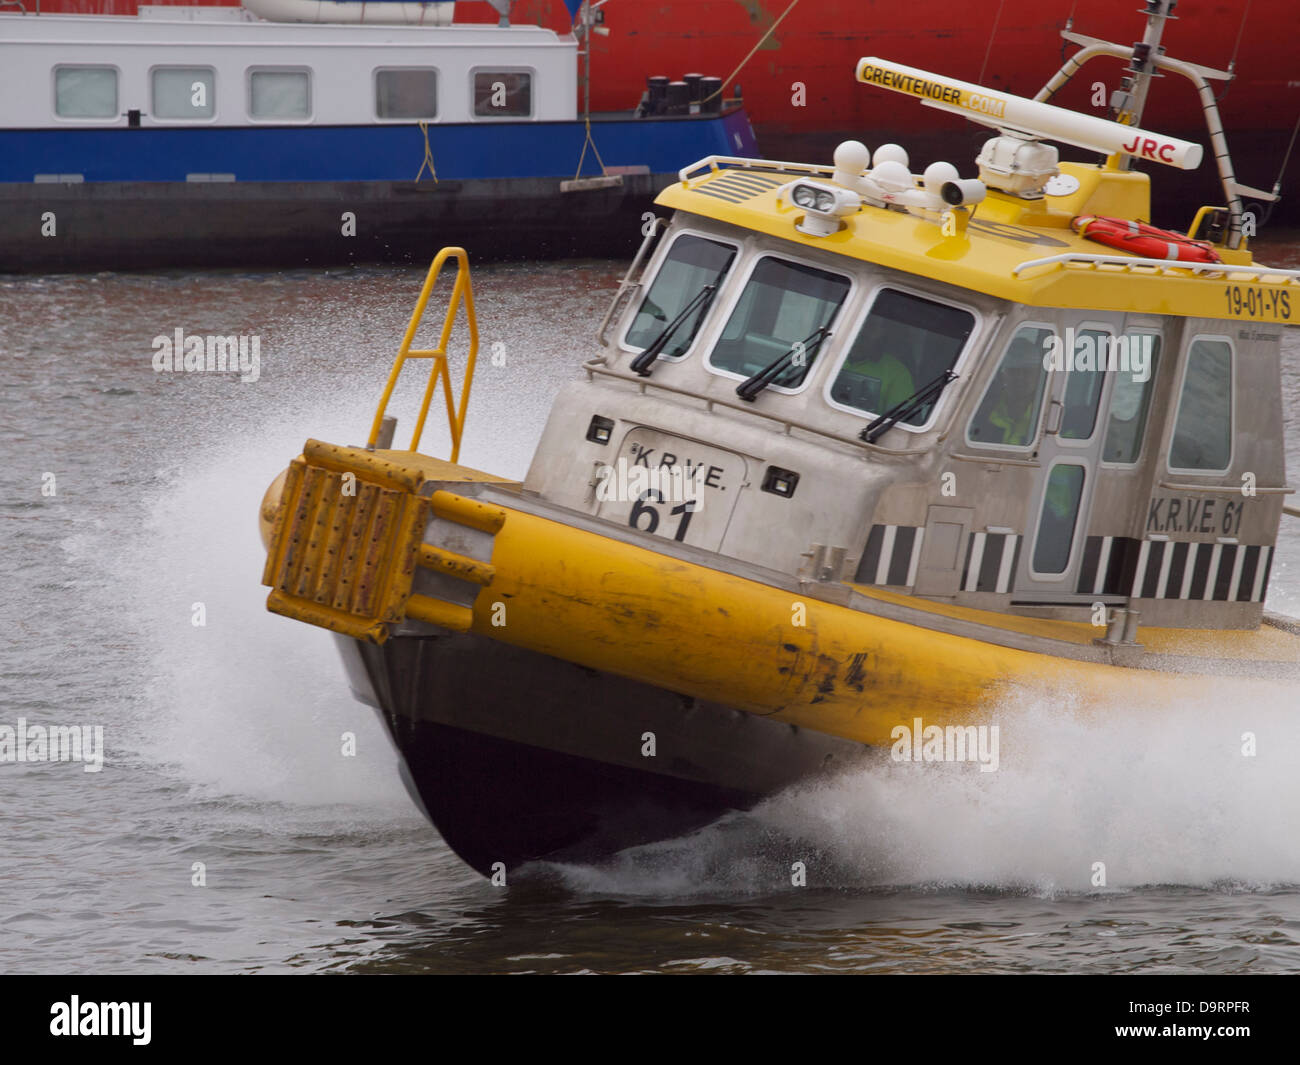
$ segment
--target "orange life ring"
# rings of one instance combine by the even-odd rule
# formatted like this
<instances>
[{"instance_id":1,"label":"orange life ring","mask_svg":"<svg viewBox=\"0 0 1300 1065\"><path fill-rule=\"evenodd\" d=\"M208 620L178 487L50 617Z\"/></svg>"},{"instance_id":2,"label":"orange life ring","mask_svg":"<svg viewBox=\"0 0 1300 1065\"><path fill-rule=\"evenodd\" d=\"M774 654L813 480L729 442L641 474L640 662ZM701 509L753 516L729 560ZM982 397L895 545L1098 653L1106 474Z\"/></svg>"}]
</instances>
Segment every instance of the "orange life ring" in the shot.
<instances>
[{"instance_id":1,"label":"orange life ring","mask_svg":"<svg viewBox=\"0 0 1300 1065\"><path fill-rule=\"evenodd\" d=\"M1080 216L1071 219L1071 228L1081 236L1113 248L1146 258L1180 261L1217 263L1221 261L1219 255L1209 243L1190 239L1186 235L1157 228L1146 223L1102 216Z\"/></svg>"}]
</instances>

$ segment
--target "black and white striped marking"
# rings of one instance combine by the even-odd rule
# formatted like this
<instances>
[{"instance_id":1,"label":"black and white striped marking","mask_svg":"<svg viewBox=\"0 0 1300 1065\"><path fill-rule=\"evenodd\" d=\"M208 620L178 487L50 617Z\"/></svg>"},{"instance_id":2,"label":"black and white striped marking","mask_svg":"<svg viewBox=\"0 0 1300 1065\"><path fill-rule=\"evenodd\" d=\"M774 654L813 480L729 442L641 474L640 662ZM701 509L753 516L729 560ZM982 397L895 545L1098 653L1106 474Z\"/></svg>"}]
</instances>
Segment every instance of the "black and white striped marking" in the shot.
<instances>
[{"instance_id":1,"label":"black and white striped marking","mask_svg":"<svg viewBox=\"0 0 1300 1065\"><path fill-rule=\"evenodd\" d=\"M1219 601L1262 602L1266 594L1273 552L1273 547L1230 543L1201 543L1117 537L1087 537L1077 592L1094 595L1115 594L1132 598Z\"/></svg>"},{"instance_id":2,"label":"black and white striped marking","mask_svg":"<svg viewBox=\"0 0 1300 1065\"><path fill-rule=\"evenodd\" d=\"M1014 532L973 532L969 538L966 558L961 585L962 590L970 592L978 591L1001 593L1008 592L1015 577L1020 545L1022 537Z\"/></svg>"},{"instance_id":3,"label":"black and white striped marking","mask_svg":"<svg viewBox=\"0 0 1300 1065\"><path fill-rule=\"evenodd\" d=\"M922 527L894 525L874 525L870 532L865 552L856 576L858 583L885 586L914 587L926 530ZM1022 536L1009 532L982 532L972 534L968 540L961 586L966 591L1008 592L1014 579Z\"/></svg>"},{"instance_id":4,"label":"black and white striped marking","mask_svg":"<svg viewBox=\"0 0 1300 1065\"><path fill-rule=\"evenodd\" d=\"M871 527L865 552L855 578L857 583L903 587L914 587L924 538L924 527L876 524Z\"/></svg>"},{"instance_id":5,"label":"black and white striped marking","mask_svg":"<svg viewBox=\"0 0 1300 1065\"><path fill-rule=\"evenodd\" d=\"M1086 539L1076 594L1092 596L1114 595L1138 599L1171 599L1234 602L1262 602L1266 596L1274 548L1270 546L1093 536ZM909 588L914 587L924 541L924 527L874 524L854 580L863 584ZM965 592L1009 593L1014 582L1023 538L1019 533L986 531L969 534L960 587Z\"/></svg>"}]
</instances>

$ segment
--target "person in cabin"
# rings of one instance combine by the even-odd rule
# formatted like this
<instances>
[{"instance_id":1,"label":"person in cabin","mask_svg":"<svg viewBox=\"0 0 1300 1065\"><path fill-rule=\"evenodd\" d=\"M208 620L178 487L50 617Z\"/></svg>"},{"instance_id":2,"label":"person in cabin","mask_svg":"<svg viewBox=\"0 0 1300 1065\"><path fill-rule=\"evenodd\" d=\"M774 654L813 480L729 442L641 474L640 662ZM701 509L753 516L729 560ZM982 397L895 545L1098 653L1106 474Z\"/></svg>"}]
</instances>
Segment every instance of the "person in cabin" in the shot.
<instances>
[{"instance_id":1,"label":"person in cabin","mask_svg":"<svg viewBox=\"0 0 1300 1065\"><path fill-rule=\"evenodd\" d=\"M848 395L836 397L861 409L878 414L883 413L912 396L916 390L914 375L902 356L908 353L904 337L897 334L889 323L870 323L859 334L846 361L842 377Z\"/></svg>"},{"instance_id":2,"label":"person in cabin","mask_svg":"<svg viewBox=\"0 0 1300 1065\"><path fill-rule=\"evenodd\" d=\"M889 410L914 394L916 390L911 372L901 360L887 350L878 349L872 358L848 366L853 373L868 379L869 389L874 394L867 406L879 413Z\"/></svg>"},{"instance_id":3,"label":"person in cabin","mask_svg":"<svg viewBox=\"0 0 1300 1065\"><path fill-rule=\"evenodd\" d=\"M1013 372L1001 374L1000 388L997 401L989 412L988 421L995 431L990 438L996 442L1016 446L1026 446L1031 440L1033 416L1037 413L1034 375L1030 372Z\"/></svg>"},{"instance_id":4,"label":"person in cabin","mask_svg":"<svg viewBox=\"0 0 1300 1065\"><path fill-rule=\"evenodd\" d=\"M1034 339L1027 337L1017 337L1011 344L983 401L972 426L972 438L985 442L1021 447L1031 444L1036 432L1042 386L1045 372Z\"/></svg>"}]
</instances>

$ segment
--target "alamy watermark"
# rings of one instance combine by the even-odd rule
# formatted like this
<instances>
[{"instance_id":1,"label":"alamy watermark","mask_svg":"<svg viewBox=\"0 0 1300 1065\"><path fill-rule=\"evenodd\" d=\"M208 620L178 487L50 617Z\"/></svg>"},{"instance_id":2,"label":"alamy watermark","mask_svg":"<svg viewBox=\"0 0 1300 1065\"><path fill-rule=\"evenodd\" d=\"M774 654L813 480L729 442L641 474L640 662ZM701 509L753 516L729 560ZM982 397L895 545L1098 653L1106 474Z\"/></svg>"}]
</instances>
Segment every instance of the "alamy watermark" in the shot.
<instances>
[{"instance_id":1,"label":"alamy watermark","mask_svg":"<svg viewBox=\"0 0 1300 1065\"><path fill-rule=\"evenodd\" d=\"M1110 336L1087 331L1077 338L1073 327L1066 327L1064 340L1054 333L1044 340L1043 368L1048 371L1120 371L1130 373L1135 383L1144 383L1149 379L1153 360L1154 334Z\"/></svg>"},{"instance_id":2,"label":"alamy watermark","mask_svg":"<svg viewBox=\"0 0 1300 1065\"><path fill-rule=\"evenodd\" d=\"M51 1036L96 1036L131 1037L133 1045L148 1045L151 1041L151 1002L82 1002L78 995L71 995L70 1000L52 1003L49 1029Z\"/></svg>"},{"instance_id":3,"label":"alamy watermark","mask_svg":"<svg viewBox=\"0 0 1300 1065\"><path fill-rule=\"evenodd\" d=\"M260 335L185 335L184 329L177 327L172 336L158 335L151 341L154 352L152 362L155 372L198 372L239 373L241 383L254 383L260 378Z\"/></svg>"},{"instance_id":4,"label":"alamy watermark","mask_svg":"<svg viewBox=\"0 0 1300 1065\"><path fill-rule=\"evenodd\" d=\"M691 503L691 509L696 512L704 509L704 488L710 485L711 468L697 465L691 468L678 464L653 467L639 463L629 463L626 458L620 457L615 465L603 464L597 468L595 490L596 500L624 502L657 497L657 502Z\"/></svg>"},{"instance_id":5,"label":"alamy watermark","mask_svg":"<svg viewBox=\"0 0 1300 1065\"><path fill-rule=\"evenodd\" d=\"M942 726L934 725L925 726L922 719L914 718L912 727L897 725L891 731L891 758L897 762L979 762L980 772L995 772L999 766L999 725Z\"/></svg>"},{"instance_id":6,"label":"alamy watermark","mask_svg":"<svg viewBox=\"0 0 1300 1065\"><path fill-rule=\"evenodd\" d=\"M103 726L28 725L26 718L20 717L16 726L0 725L0 762L82 762L84 771L90 773L99 772L103 766L104 757Z\"/></svg>"}]
</instances>

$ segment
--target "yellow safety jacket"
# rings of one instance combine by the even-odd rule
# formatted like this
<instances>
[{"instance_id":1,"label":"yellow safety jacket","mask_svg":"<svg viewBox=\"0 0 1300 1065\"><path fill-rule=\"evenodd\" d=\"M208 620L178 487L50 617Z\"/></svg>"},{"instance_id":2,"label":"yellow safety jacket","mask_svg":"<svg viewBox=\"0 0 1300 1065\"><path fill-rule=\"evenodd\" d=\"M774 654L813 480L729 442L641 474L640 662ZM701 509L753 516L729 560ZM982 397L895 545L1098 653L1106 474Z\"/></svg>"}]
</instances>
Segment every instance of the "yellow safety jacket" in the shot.
<instances>
[{"instance_id":1,"label":"yellow safety jacket","mask_svg":"<svg viewBox=\"0 0 1300 1065\"><path fill-rule=\"evenodd\" d=\"M911 373L901 361L891 354L885 353L876 359L854 364L849 367L852 372L875 378L880 381L880 402L882 411L891 408L914 394L916 390Z\"/></svg>"}]
</instances>

